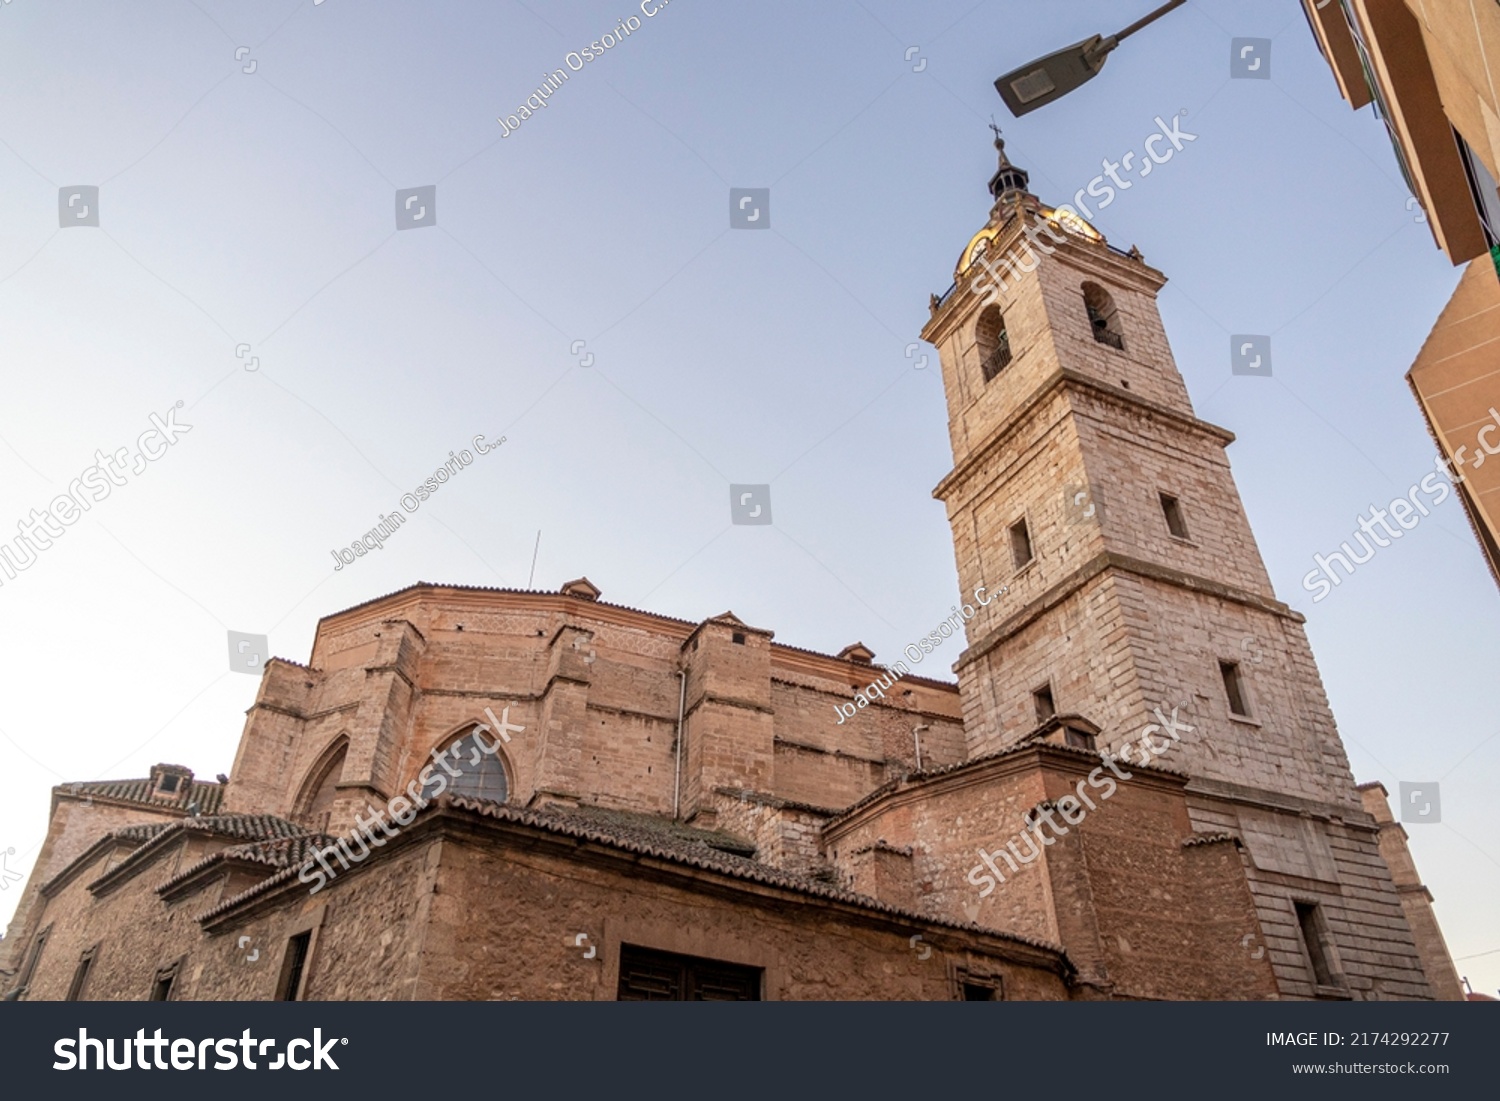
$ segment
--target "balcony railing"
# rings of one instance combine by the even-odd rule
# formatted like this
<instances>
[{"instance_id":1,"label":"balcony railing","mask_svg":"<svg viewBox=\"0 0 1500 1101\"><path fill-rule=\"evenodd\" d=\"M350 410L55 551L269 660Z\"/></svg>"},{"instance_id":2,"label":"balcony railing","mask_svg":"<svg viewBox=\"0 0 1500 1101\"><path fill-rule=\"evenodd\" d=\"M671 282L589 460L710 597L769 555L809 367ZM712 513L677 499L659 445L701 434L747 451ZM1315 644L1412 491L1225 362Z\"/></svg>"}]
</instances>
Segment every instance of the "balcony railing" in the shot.
<instances>
[{"instance_id":1,"label":"balcony railing","mask_svg":"<svg viewBox=\"0 0 1500 1101\"><path fill-rule=\"evenodd\" d=\"M1108 321L1097 314L1091 307L1089 313L1094 338L1097 342L1106 344L1119 350L1123 350L1123 339L1121 334L1110 329Z\"/></svg>"},{"instance_id":2,"label":"balcony railing","mask_svg":"<svg viewBox=\"0 0 1500 1101\"><path fill-rule=\"evenodd\" d=\"M1002 331L999 335L996 348L984 359L982 366L985 382L991 380L1010 364L1012 360L1012 353L1007 332Z\"/></svg>"}]
</instances>

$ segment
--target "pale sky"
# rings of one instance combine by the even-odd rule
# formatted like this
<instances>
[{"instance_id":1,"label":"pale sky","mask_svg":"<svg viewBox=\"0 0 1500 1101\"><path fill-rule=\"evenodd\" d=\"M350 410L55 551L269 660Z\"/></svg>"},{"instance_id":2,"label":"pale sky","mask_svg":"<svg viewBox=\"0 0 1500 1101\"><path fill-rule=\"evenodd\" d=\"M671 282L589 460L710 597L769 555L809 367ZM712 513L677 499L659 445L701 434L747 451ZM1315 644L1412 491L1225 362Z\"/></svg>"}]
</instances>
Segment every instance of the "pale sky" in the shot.
<instances>
[{"instance_id":1,"label":"pale sky","mask_svg":"<svg viewBox=\"0 0 1500 1101\"><path fill-rule=\"evenodd\" d=\"M1411 208L1381 123L1343 104L1296 3L1196 0L1124 44L1093 83L1039 112L1011 120L991 81L1026 59L1131 21L1152 4L838 0L817 4L674 1L646 19L633 2L302 0L13 0L0 20L0 538L171 409L189 432L70 525L17 579L0 578L4 689L0 694L0 854L25 873L42 841L53 784L143 774L158 760L185 764L207 778L229 769L256 680L228 671L226 632L267 634L274 654L306 662L318 617L421 580L524 588L539 530L536 588L588 574L609 600L695 621L728 609L790 644L832 652L860 638L886 660L942 619L958 594L948 525L930 490L951 467L940 375L904 354L989 206L992 114L1043 200L1061 203L1177 113L1197 139L1094 216L1098 229L1169 275L1161 312L1198 414L1238 434L1229 456L1278 596L1302 612L1358 780L1439 782L1443 821L1407 827L1459 971L1488 993L1500 991L1500 812L1490 794L1500 760L1493 696L1500 646L1500 599L1461 511L1451 500L1316 606L1300 585L1316 553L1336 549L1368 507L1407 493L1436 454L1403 377L1458 278ZM356 540L477 433L508 441L449 481L375 552L334 573L331 552ZM498 120L628 14L642 26L568 79L507 138ZM728 485L771 483L772 525L731 526ZM1231 376L1230 335L1271 337L1272 378ZM768 231L729 228L730 189L771 188ZM1271 38L1270 79L1230 79L1231 38ZM97 224L59 228L60 188L98 186ZM398 189L436 187L428 224L397 231ZM0 892L2 922L20 894Z\"/></svg>"}]
</instances>

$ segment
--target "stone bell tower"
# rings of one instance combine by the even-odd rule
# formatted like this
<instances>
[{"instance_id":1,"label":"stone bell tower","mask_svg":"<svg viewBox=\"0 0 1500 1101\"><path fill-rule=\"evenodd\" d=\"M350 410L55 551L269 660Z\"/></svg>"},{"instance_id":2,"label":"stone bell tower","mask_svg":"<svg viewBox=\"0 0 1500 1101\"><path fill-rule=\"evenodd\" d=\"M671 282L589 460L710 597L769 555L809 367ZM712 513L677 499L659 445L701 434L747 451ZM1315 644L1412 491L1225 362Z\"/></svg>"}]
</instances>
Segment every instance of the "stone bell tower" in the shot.
<instances>
[{"instance_id":1,"label":"stone bell tower","mask_svg":"<svg viewBox=\"0 0 1500 1101\"><path fill-rule=\"evenodd\" d=\"M990 183L991 217L963 250L950 291L936 298L922 336L940 350L955 467L934 491L949 513L962 592L1009 590L972 617L958 671L970 757L1014 746L1054 714L1087 718L1076 743L1116 752L1177 709L1176 738L1159 763L1188 773L1194 829L1238 836L1265 939L1284 997L1432 997L1388 869L1379 856L1377 824L1364 810L1298 613L1275 598L1224 454L1234 435L1196 417L1170 349L1155 300L1166 279L1137 251L1116 249L1070 208L1049 208L1030 192L1027 173L1010 162L997 130L998 169ZM1173 730L1151 731L1158 744Z\"/></svg>"}]
</instances>

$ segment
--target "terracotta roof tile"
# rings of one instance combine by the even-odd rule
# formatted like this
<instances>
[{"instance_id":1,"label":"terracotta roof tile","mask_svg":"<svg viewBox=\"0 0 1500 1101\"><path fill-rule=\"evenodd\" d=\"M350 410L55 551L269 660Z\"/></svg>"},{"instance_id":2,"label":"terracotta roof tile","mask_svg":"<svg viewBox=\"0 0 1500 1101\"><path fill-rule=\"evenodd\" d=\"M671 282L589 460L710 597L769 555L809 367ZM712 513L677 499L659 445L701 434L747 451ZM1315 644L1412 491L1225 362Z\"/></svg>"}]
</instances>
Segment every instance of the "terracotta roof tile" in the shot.
<instances>
[{"instance_id":1,"label":"terracotta roof tile","mask_svg":"<svg viewBox=\"0 0 1500 1101\"><path fill-rule=\"evenodd\" d=\"M1235 834L1228 832L1215 832L1217 833L1196 834L1183 840L1182 844L1184 848L1216 843L1231 842L1240 845L1240 840Z\"/></svg>"},{"instance_id":2,"label":"terracotta roof tile","mask_svg":"<svg viewBox=\"0 0 1500 1101\"><path fill-rule=\"evenodd\" d=\"M127 873L179 834L187 832L202 832L244 841L269 841L306 835L308 831L292 822L271 815L222 815L218 816L184 818L161 826L148 840L118 864L108 870L89 885L91 891L126 877Z\"/></svg>"},{"instance_id":3,"label":"terracotta roof tile","mask_svg":"<svg viewBox=\"0 0 1500 1101\"><path fill-rule=\"evenodd\" d=\"M312 858L315 853L334 844L336 839L326 834L319 833L277 838L229 847L207 856L161 884L156 890L158 894L163 894L211 866L231 860L263 864L270 869L281 869L301 866Z\"/></svg>"},{"instance_id":4,"label":"terracotta roof tile","mask_svg":"<svg viewBox=\"0 0 1500 1101\"><path fill-rule=\"evenodd\" d=\"M219 783L191 780L183 791L166 798L152 797L153 784L149 778L97 781L62 784L53 789L55 793L76 797L90 796L133 803L154 808L186 811L189 805L197 802L199 815L214 815L221 807L225 789Z\"/></svg>"}]
</instances>

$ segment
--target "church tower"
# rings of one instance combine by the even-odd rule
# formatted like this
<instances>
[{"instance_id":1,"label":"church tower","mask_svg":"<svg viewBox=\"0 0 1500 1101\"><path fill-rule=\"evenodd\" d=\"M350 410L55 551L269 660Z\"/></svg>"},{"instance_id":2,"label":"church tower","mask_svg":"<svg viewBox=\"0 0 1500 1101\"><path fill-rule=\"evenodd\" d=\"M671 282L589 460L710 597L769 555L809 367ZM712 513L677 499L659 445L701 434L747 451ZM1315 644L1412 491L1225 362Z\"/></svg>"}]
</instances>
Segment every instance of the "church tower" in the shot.
<instances>
[{"instance_id":1,"label":"church tower","mask_svg":"<svg viewBox=\"0 0 1500 1101\"><path fill-rule=\"evenodd\" d=\"M955 466L933 492L948 508L962 592L1009 590L974 613L957 666L970 759L1032 739L1052 716L1064 716L1068 742L1117 754L1147 733L1170 744L1159 763L1189 774L1189 809L1196 832L1237 836L1265 941L1283 997L1434 997L1378 843L1378 826L1364 810L1298 613L1276 598L1238 495L1225 452L1234 435L1197 417L1170 350L1155 300L1166 279L1135 250L1116 249L1073 210L1048 207L1030 192L1027 173L1010 162L997 130L998 169L990 183L991 217L962 251L951 290L934 300L923 336L940 351Z\"/></svg>"}]
</instances>

